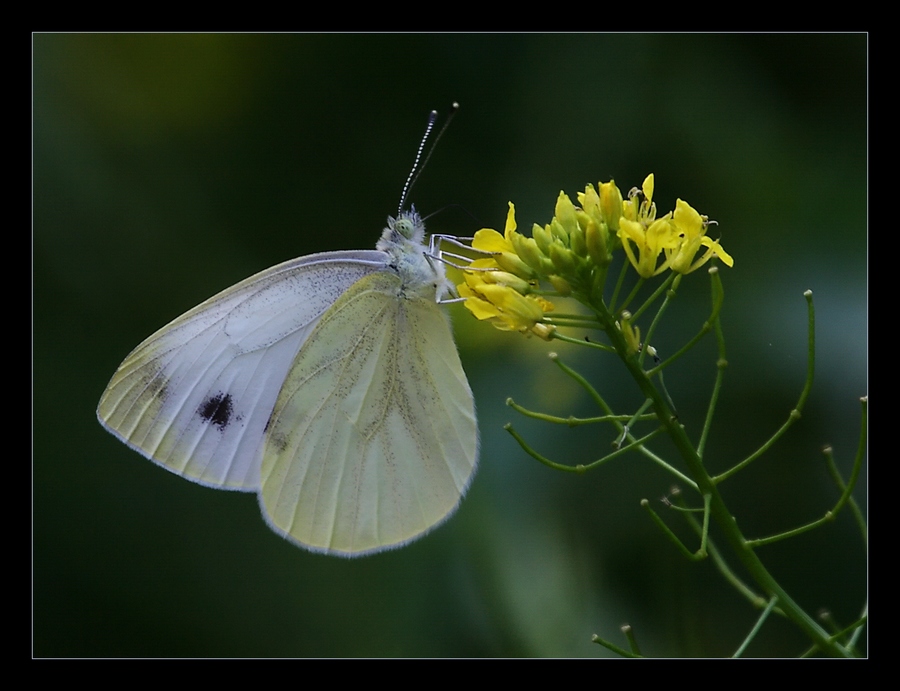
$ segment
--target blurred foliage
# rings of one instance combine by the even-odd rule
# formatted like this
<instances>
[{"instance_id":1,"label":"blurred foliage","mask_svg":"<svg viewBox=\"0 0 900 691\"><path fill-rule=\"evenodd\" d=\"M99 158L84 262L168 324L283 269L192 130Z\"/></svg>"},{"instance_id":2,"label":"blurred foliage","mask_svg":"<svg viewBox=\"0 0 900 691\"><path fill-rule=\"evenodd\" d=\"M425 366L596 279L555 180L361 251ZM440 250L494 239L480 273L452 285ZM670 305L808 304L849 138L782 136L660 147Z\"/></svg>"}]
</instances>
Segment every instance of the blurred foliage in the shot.
<instances>
[{"instance_id":1,"label":"blurred foliage","mask_svg":"<svg viewBox=\"0 0 900 691\"><path fill-rule=\"evenodd\" d=\"M736 264L725 276L725 322L730 364L718 421L706 458L720 471L760 443L784 420L802 385L805 367L805 288L817 295L819 374L804 417L775 453L723 490L748 536L772 533L820 515L836 498L818 449L831 442L845 471L855 450L859 398L867 388L867 37L863 35L93 35L39 34L33 37L34 370L33 557L34 655L41 656L603 656L591 633L614 639L622 622L631 623L645 653L668 657L732 653L757 616L705 564L687 564L650 523L637 502L667 493L668 477L635 455L582 477L555 474L526 457L500 428L514 414L502 404L508 394L533 407L576 413L588 404L546 359L546 343L497 333L454 307L457 338L478 405L482 444L480 471L457 516L432 534L402 550L353 561L311 555L280 540L263 524L253 496L211 491L166 473L117 442L95 422L96 402L120 360L148 334L210 295L269 265L314 251L373 247L388 214L393 214L428 113L458 100L463 107L411 197L432 230L466 235L483 226L502 227L509 199L516 202L520 228L549 220L558 192L613 178L626 190L654 171L660 208L672 208L676 193L716 220ZM827 607L842 624L856 618L868 584L863 553L848 515L834 525L761 552L774 573L806 609ZM715 370L712 342L666 378L689 430L700 422ZM583 430L551 429L515 421L558 460L588 461L610 442ZM685 289L656 346L679 343L706 315L705 291ZM577 363L619 408L638 404L609 358L583 361ZM781 621L768 626L747 655L796 654L805 647L803 636Z\"/></svg>"}]
</instances>

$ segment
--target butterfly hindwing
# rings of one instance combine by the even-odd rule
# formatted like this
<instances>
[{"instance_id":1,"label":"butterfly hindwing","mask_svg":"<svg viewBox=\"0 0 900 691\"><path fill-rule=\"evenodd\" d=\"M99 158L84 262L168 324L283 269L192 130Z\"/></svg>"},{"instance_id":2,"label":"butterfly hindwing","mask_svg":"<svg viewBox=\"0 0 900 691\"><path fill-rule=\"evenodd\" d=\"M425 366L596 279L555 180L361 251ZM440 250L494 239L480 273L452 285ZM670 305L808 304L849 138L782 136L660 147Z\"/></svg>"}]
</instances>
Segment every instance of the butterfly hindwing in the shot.
<instances>
[{"instance_id":1,"label":"butterfly hindwing","mask_svg":"<svg viewBox=\"0 0 900 691\"><path fill-rule=\"evenodd\" d=\"M357 281L323 316L293 363L277 401L268 429L262 467L261 507L275 531L313 550L348 555L363 554L408 542L443 521L456 508L473 475L477 459L477 431L473 399L456 350L447 316L433 298L405 294L399 277L390 271L379 271Z\"/></svg>"}]
</instances>

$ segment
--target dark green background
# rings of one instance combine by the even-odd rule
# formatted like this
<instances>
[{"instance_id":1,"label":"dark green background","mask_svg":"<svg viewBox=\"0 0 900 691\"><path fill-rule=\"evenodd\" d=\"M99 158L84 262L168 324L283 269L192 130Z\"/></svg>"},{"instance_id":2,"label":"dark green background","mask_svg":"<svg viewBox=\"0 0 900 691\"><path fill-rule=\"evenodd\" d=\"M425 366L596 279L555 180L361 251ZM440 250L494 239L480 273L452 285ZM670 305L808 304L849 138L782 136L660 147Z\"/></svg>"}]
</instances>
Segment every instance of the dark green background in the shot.
<instances>
[{"instance_id":1,"label":"dark green background","mask_svg":"<svg viewBox=\"0 0 900 691\"><path fill-rule=\"evenodd\" d=\"M250 274L286 259L316 251L371 247L396 204L429 110L458 100L463 106L411 198L425 215L450 207L429 220L429 229L465 235L482 226L503 227L507 201L516 201L521 229L550 219L557 194L614 177L625 192L653 171L661 213L681 197L715 220L736 266L723 272L730 368L707 458L720 471L758 446L785 418L802 386L805 364L805 289L813 289L818 307L819 369L804 418L774 451L722 488L747 535L762 536L817 517L836 500L818 449L831 442L846 473L858 435L858 397L867 393L867 38L860 35L35 35L34 39L34 413L33 538L34 655L41 656L601 656L607 652L589 641L592 632L621 642L618 626L629 621L648 655L729 655L748 631L756 615L706 564L683 561L638 506L667 494L672 479L636 455L582 476L554 473L523 454L500 426L511 419L538 448L565 463L587 462L609 449L611 430L554 428L521 420L503 403L507 396L555 414L595 414L579 390L545 359L551 347L577 366L624 412L641 402L610 357L594 357L488 328L454 307L457 339L478 405L482 452L479 472L457 515L433 534L401 550L353 561L310 554L279 539L264 525L253 496L213 491L167 473L119 443L96 423L95 405L120 360L143 338L190 307ZM843 624L857 617L866 593L865 556L848 514L820 531L760 551L790 593L811 612L828 607ZM696 439L714 374L715 350L707 343L665 376L684 423ZM656 342L672 351L704 321L708 302L705 272L690 275ZM794 655L806 644L790 624L773 620L747 654ZM664 514L687 540L677 515ZM865 502L865 474L856 496Z\"/></svg>"}]
</instances>

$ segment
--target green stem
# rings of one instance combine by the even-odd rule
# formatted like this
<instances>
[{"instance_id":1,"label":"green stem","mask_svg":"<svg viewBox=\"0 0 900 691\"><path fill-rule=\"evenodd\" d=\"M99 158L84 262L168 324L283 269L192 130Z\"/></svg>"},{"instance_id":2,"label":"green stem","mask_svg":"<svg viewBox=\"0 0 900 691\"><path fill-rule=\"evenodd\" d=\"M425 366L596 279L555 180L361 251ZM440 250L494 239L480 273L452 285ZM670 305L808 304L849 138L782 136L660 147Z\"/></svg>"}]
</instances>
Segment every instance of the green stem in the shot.
<instances>
[{"instance_id":1,"label":"green stem","mask_svg":"<svg viewBox=\"0 0 900 691\"><path fill-rule=\"evenodd\" d=\"M629 355L625 338L619 330L612 328L614 318L604 309L600 309L597 314L607 327L606 331L626 367L644 395L652 400L660 422L668 433L702 494L710 496L710 514L722 531L726 540L744 566L769 598L776 597L780 608L822 650L833 656L844 657L853 656L849 651L830 637L814 619L793 600L772 575L746 541L715 483L704 467L701 459L688 437L685 430L674 415L663 395L658 391L640 365L635 354Z\"/></svg>"},{"instance_id":2,"label":"green stem","mask_svg":"<svg viewBox=\"0 0 900 691\"><path fill-rule=\"evenodd\" d=\"M766 607L751 630L748 635L733 655L732 658L739 658L753 639L757 634L768 617L773 610L777 602L777 597L772 597L769 601Z\"/></svg>"},{"instance_id":3,"label":"green stem","mask_svg":"<svg viewBox=\"0 0 900 691\"><path fill-rule=\"evenodd\" d=\"M868 607L866 603L863 609L861 616L857 621L859 624L853 631L848 642L850 647L855 647L857 641L863 630L863 626L867 620L867 615Z\"/></svg>"},{"instance_id":4,"label":"green stem","mask_svg":"<svg viewBox=\"0 0 900 691\"><path fill-rule=\"evenodd\" d=\"M857 502L851 495L848 500L850 508L859 529L866 553L868 553L867 526L866 520ZM829 446L823 450L830 475L841 492L846 492L846 486L836 466L833 455L833 449ZM867 396L860 400L863 402L863 423L861 431L861 438L855 463L861 463L865 450L865 441L867 425Z\"/></svg>"},{"instance_id":5,"label":"green stem","mask_svg":"<svg viewBox=\"0 0 900 691\"><path fill-rule=\"evenodd\" d=\"M616 313L620 309L616 307L618 299L624 284L625 279L629 272L628 270L630 266L629 262L625 261L622 266L612 295L609 301L610 309ZM596 301L598 304L603 302L603 297L601 292L597 297ZM596 302L592 300L588 302ZM602 284L598 284L602 287Z\"/></svg>"},{"instance_id":6,"label":"green stem","mask_svg":"<svg viewBox=\"0 0 900 691\"><path fill-rule=\"evenodd\" d=\"M656 300L657 296L664 287L671 286L666 292L666 296L654 317L643 339L643 347L639 360L643 366L645 356L653 342L653 337L664 315L675 296L682 280L682 275L678 274L673 281L669 280L665 281L660 287L651 297L652 300ZM649 300L631 316L632 323L636 323L643 311L650 307L650 300Z\"/></svg>"},{"instance_id":7,"label":"green stem","mask_svg":"<svg viewBox=\"0 0 900 691\"><path fill-rule=\"evenodd\" d=\"M638 309L633 312L632 319L635 321L655 302L662 293L668 291L670 284L674 284L669 292L651 324L648 334L652 332L653 328L657 324L681 282L682 275L670 273L664 281L660 285L644 302ZM649 336L646 341L649 342Z\"/></svg>"},{"instance_id":8,"label":"green stem","mask_svg":"<svg viewBox=\"0 0 900 691\"><path fill-rule=\"evenodd\" d=\"M728 364L726 351L724 334L721 323L721 319L717 317L714 321L714 328L718 350L718 358L716 364L716 376L704 424L697 447L697 454L703 459L706 444L712 428L712 423L714 414L723 383L725 370ZM714 305L717 300L717 295L721 294L722 290L720 274L716 272L711 274L711 288Z\"/></svg>"},{"instance_id":9,"label":"green stem","mask_svg":"<svg viewBox=\"0 0 900 691\"><path fill-rule=\"evenodd\" d=\"M681 348L675 353L664 361L647 371L647 376L651 377L671 364L675 362L691 349L712 329L715 322L718 318L723 303L723 299L720 293L714 302L712 312L709 318L701 327L697 334Z\"/></svg>"},{"instance_id":10,"label":"green stem","mask_svg":"<svg viewBox=\"0 0 900 691\"><path fill-rule=\"evenodd\" d=\"M632 653L637 656L642 656L639 645L638 644L633 629L630 625L627 624L620 627L628 642Z\"/></svg>"},{"instance_id":11,"label":"green stem","mask_svg":"<svg viewBox=\"0 0 900 691\"><path fill-rule=\"evenodd\" d=\"M701 549L696 552L691 552L687 546L681 541L652 508L647 499L642 499L640 503L641 507L647 511L653 521L660 529L666 537L668 537L680 552L688 559L692 561L698 561L704 559L706 555L705 551Z\"/></svg>"},{"instance_id":12,"label":"green stem","mask_svg":"<svg viewBox=\"0 0 900 691\"><path fill-rule=\"evenodd\" d=\"M714 483L718 483L732 476L747 466L771 448L801 416L802 409L809 395L813 383L815 359L815 313L811 290L804 293L808 305L808 352L806 381L796 406L789 414L785 423L757 450L728 470L713 478Z\"/></svg>"},{"instance_id":13,"label":"green stem","mask_svg":"<svg viewBox=\"0 0 900 691\"><path fill-rule=\"evenodd\" d=\"M766 600L754 591L738 577L727 563L713 540L708 537L706 545L709 555L717 569L726 581L732 585L753 607L758 608L764 607ZM683 516L698 536L702 537L703 526L688 512L684 512ZM683 501L679 504L673 504L673 508L683 508ZM783 616L783 612L776 608L775 612ZM703 518L708 519L708 511Z\"/></svg>"},{"instance_id":14,"label":"green stem","mask_svg":"<svg viewBox=\"0 0 900 691\"><path fill-rule=\"evenodd\" d=\"M841 491L841 495L833 508L822 517L805 525L764 538L749 540L748 544L753 547L766 545L807 532L835 519L840 511L848 502L852 502L851 506L856 506L851 497L861 469L866 447L867 431L867 399L863 399L863 422L858 447L849 481L845 484L834 463L832 448L827 446L824 451L830 474L838 487ZM867 531L864 519L860 522L861 514L857 505L854 515L860 525L864 543L867 545Z\"/></svg>"},{"instance_id":15,"label":"green stem","mask_svg":"<svg viewBox=\"0 0 900 691\"><path fill-rule=\"evenodd\" d=\"M636 417L632 415L608 415L589 418L578 418L571 416L565 418L537 412L526 408L515 402L512 398L508 398L506 404L517 412L527 417L555 424L564 424L570 427L607 422L613 422L630 423L638 421L656 421L656 416L650 413Z\"/></svg>"},{"instance_id":16,"label":"green stem","mask_svg":"<svg viewBox=\"0 0 900 691\"><path fill-rule=\"evenodd\" d=\"M645 281L645 278L640 278L635 285L620 307L617 309L617 313L620 313L627 308L627 307L637 294Z\"/></svg>"},{"instance_id":17,"label":"green stem","mask_svg":"<svg viewBox=\"0 0 900 691\"><path fill-rule=\"evenodd\" d=\"M585 346L594 348L608 352L614 352L614 349L607 345L586 340L578 339L563 335L556 331L554 331L551 336L555 340L566 342L581 346Z\"/></svg>"},{"instance_id":18,"label":"green stem","mask_svg":"<svg viewBox=\"0 0 900 691\"><path fill-rule=\"evenodd\" d=\"M595 634L592 637L592 642L596 643L623 657L630 658L639 658L643 656L633 653L606 640Z\"/></svg>"},{"instance_id":19,"label":"green stem","mask_svg":"<svg viewBox=\"0 0 900 691\"><path fill-rule=\"evenodd\" d=\"M510 422L503 427L519 444L526 453L545 465L553 469L579 474L583 473L620 456L641 446L655 437L662 433L662 428L658 428L650 433L626 446L622 447L599 459L587 464L578 464L574 466L562 464L551 460L542 455L532 448L516 430Z\"/></svg>"}]
</instances>

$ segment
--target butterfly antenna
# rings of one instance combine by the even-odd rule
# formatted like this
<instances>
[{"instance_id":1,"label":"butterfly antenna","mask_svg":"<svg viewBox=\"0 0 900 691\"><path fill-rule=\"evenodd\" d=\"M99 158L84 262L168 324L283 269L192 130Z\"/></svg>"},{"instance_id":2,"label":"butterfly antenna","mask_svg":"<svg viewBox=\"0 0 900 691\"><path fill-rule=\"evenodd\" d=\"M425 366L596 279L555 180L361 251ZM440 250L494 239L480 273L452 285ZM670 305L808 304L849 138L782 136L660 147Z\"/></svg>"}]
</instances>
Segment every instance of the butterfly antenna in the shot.
<instances>
[{"instance_id":1,"label":"butterfly antenna","mask_svg":"<svg viewBox=\"0 0 900 691\"><path fill-rule=\"evenodd\" d=\"M455 102L451 105L451 110L441 129L436 136L424 160L420 163L421 156L429 136L432 131L438 115L437 110L432 110L430 114L424 135L418 148L414 164L410 172L402 192L398 210L398 214L402 211L406 200L409 194L431 157L438 142L446 130L454 116L459 109L459 104Z\"/></svg>"}]
</instances>

